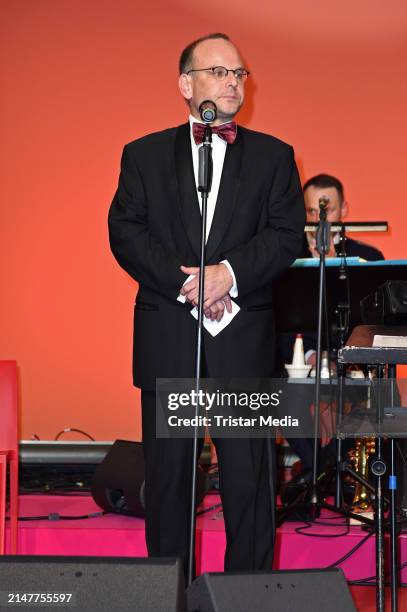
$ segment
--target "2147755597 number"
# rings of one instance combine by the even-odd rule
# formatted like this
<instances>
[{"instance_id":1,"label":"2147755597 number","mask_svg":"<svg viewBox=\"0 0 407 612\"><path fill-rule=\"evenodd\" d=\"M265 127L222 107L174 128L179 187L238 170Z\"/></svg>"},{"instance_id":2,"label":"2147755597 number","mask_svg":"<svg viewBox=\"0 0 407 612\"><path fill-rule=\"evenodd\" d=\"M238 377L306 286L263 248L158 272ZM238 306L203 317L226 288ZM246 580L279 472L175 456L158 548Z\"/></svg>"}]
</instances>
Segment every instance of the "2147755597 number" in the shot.
<instances>
[{"instance_id":1,"label":"2147755597 number","mask_svg":"<svg viewBox=\"0 0 407 612\"><path fill-rule=\"evenodd\" d=\"M3 591L0 595L0 603L5 604L12 607L13 605L20 606L29 605L52 604L56 605L61 604L65 605L74 603L74 593L57 593L13 592L7 592Z\"/></svg>"}]
</instances>

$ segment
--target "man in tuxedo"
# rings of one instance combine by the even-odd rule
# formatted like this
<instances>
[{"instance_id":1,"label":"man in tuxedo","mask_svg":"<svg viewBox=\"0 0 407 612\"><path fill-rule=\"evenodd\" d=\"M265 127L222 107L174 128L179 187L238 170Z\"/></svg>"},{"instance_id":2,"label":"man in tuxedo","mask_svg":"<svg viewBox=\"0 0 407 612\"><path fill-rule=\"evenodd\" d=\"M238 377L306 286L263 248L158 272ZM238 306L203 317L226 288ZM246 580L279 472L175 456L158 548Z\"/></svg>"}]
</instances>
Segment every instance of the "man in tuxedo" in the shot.
<instances>
[{"instance_id":1,"label":"man in tuxedo","mask_svg":"<svg viewBox=\"0 0 407 612\"><path fill-rule=\"evenodd\" d=\"M109 214L110 241L112 250L119 264L140 284L135 306L133 376L134 384L142 389L142 428L145 459L146 540L150 556L178 556L186 564L188 549L192 439L157 439L155 421L155 387L157 378L193 378L195 374L196 321L190 313L198 298L201 217L197 187L198 147L195 136L201 122L199 108L203 100L211 100L217 106L217 118L212 125L214 130L226 124L226 131L213 134L213 181L209 196L204 299L205 322L218 321L230 314L233 300L241 309L223 330L215 336L203 330L203 377L271 377L273 370L274 339L271 280L295 260L301 248L305 218L303 199L292 148L274 137L236 126L232 121L243 104L245 83L248 73L238 51L225 34L213 34L193 42L183 52L180 59L179 89L190 110L189 122L180 126L146 136L124 146L119 183ZM220 471L220 484L227 539L225 570L252 570L271 568L274 540L274 500L270 492L269 454L264 440L219 438L215 441Z\"/></svg>"}]
</instances>

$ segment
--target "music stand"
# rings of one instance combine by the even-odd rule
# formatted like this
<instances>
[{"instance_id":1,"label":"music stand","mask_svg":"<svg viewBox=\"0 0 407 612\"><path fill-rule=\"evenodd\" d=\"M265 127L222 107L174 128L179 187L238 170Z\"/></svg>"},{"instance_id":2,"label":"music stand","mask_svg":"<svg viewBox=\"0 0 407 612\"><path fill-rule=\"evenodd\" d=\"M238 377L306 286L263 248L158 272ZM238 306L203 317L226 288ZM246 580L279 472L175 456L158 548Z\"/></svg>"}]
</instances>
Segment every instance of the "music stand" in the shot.
<instances>
[{"instance_id":1,"label":"music stand","mask_svg":"<svg viewBox=\"0 0 407 612\"><path fill-rule=\"evenodd\" d=\"M316 332L318 321L316 304L319 282L319 268L317 259L296 260L295 264L274 281L273 290L277 336L277 363L281 366L290 360L293 342L297 333L303 332L305 344L308 336L311 346L316 347ZM387 280L397 280L406 277L407 261L400 260L394 261L360 262L358 258L346 258L347 282L340 281L341 258L331 258L326 260L326 267L325 271L328 318L331 328L335 327L340 332L341 323L337 323L343 305L349 304L348 323L350 330L363 323L360 310L360 301L375 290ZM340 507L340 481L337 477L335 504ZM292 295L300 295L301 299L293 300ZM337 403L340 404L340 396Z\"/></svg>"}]
</instances>

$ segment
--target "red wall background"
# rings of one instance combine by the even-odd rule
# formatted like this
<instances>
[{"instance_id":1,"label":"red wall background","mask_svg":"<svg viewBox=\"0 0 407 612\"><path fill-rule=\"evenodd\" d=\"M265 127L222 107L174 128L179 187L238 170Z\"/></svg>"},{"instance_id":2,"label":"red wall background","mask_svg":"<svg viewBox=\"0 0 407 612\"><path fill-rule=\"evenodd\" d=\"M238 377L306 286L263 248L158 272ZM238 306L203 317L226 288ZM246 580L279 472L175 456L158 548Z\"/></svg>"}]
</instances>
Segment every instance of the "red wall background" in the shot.
<instances>
[{"instance_id":1,"label":"red wall background","mask_svg":"<svg viewBox=\"0 0 407 612\"><path fill-rule=\"evenodd\" d=\"M182 48L194 38L212 31L226 31L238 45L252 74L246 107L238 119L249 127L274 134L294 145L303 180L318 172L333 173L343 180L353 220L389 220L391 229L387 236L362 236L383 250L387 258L405 258L406 215L405 193L407 124L406 113L407 6L404 0L393 0L385 5L381 0L323 0L282 2L230 0L207 0L201 10L199 3L186 0L140 2L136 0L1 0L1 155L0 159L1 221L0 247L2 288L0 303L0 358L17 358L21 381L21 437L28 439L34 434L48 440L65 427L80 427L98 439L137 438L140 432L137 393L131 386L131 332L135 285L117 265L109 252L106 216L117 183L120 155L123 144L145 133L178 124L186 119L186 108L177 90L177 59Z\"/></svg>"}]
</instances>

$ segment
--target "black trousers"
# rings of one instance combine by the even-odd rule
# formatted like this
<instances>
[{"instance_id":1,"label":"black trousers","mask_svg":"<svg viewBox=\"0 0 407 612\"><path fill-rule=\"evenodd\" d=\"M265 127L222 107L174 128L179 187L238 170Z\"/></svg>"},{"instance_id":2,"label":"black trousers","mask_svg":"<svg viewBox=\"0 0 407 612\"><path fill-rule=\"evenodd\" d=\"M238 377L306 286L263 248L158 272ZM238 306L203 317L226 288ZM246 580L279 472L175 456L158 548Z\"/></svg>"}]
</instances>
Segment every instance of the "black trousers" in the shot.
<instances>
[{"instance_id":1,"label":"black trousers","mask_svg":"<svg viewBox=\"0 0 407 612\"><path fill-rule=\"evenodd\" d=\"M235 439L217 438L214 442L218 456L221 498L223 506L226 535L225 571L271 570L273 558L275 535L275 482L276 476L275 445L274 440L256 439ZM155 434L155 392L142 391L142 427L145 462L145 485L146 539L149 556L160 557L178 557L183 561L186 574L189 543L190 491L191 482L193 441L188 439L158 439ZM204 441L200 440L199 453Z\"/></svg>"}]
</instances>

